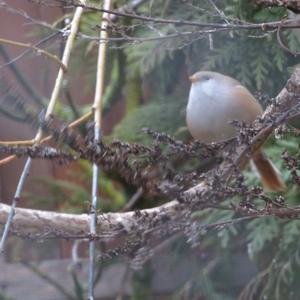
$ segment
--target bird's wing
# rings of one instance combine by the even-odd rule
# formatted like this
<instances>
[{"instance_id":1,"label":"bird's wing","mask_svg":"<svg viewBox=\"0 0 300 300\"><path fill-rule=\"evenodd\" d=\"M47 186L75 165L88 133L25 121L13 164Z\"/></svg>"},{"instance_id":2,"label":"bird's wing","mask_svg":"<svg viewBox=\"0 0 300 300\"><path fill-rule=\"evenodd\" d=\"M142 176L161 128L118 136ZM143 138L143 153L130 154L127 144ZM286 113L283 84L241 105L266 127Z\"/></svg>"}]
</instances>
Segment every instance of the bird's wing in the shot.
<instances>
[{"instance_id":1,"label":"bird's wing","mask_svg":"<svg viewBox=\"0 0 300 300\"><path fill-rule=\"evenodd\" d=\"M236 96L232 98L236 101L235 106L238 111L243 114L243 119L246 121L251 122L255 119L260 115L262 114L263 110L261 106L257 100L255 98L248 90L248 89L239 84L234 86L233 91L233 92Z\"/></svg>"}]
</instances>

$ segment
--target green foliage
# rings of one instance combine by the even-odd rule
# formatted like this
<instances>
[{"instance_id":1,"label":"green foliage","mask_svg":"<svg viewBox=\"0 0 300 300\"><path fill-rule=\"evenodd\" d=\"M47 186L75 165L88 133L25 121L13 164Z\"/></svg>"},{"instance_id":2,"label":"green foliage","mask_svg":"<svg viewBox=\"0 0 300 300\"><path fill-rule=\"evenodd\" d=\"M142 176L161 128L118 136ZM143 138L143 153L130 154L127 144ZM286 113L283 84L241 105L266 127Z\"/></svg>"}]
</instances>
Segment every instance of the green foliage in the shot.
<instances>
[{"instance_id":1,"label":"green foliage","mask_svg":"<svg viewBox=\"0 0 300 300\"><path fill-rule=\"evenodd\" d=\"M260 90L267 92L272 91L272 94L278 92L283 85L288 75L288 66L296 65L296 60L288 56L284 50L279 47L274 35L268 34L264 37L259 35L250 37L245 34L238 35L234 34L234 38L227 36L221 35L214 39L214 49L205 53L200 65L196 65L198 70L200 68L219 71L237 78L244 84L254 90ZM285 35L290 48L297 47L294 43L296 41L292 32ZM195 54L198 50L195 45L191 52ZM196 71L194 66L193 71ZM299 41L298 48L299 50Z\"/></svg>"},{"instance_id":2,"label":"green foliage","mask_svg":"<svg viewBox=\"0 0 300 300\"><path fill-rule=\"evenodd\" d=\"M269 216L246 221L232 225L220 226L215 230L208 230L199 233L199 239L207 252L213 251L217 253L213 256L218 257L216 268L220 271L221 266L242 253L246 254L250 258L251 262L257 269L252 278L240 293L239 300L273 299L285 299L294 300L298 299L299 292L299 288L297 284L300 274L300 251L298 238L300 235L300 221L297 219L290 220L285 218L280 219L275 217ZM282 160L277 159L285 149L291 155L295 155L298 150L299 139L287 135L277 139L270 139L267 143L265 150L276 164L288 186L288 191L284 194L286 201L286 205L291 206L299 205L300 194L299 189L296 185L291 182L291 177ZM214 209L207 209L202 211L194 212L193 216L201 221L202 224L213 224L217 223L221 224L226 221L240 217L231 211ZM225 276L231 273L230 269L227 273L222 273L218 279L208 273L209 280L214 280L215 285L221 284L226 277L228 286L234 286L234 282ZM249 170L245 172L246 180L250 186L260 184L254 173ZM234 198L226 201L222 204L225 206L231 203L238 203L239 199ZM218 287L213 290L218 292ZM225 292L224 297L228 296Z\"/></svg>"},{"instance_id":3,"label":"green foliage","mask_svg":"<svg viewBox=\"0 0 300 300\"><path fill-rule=\"evenodd\" d=\"M273 251L275 254L268 266L264 269L255 277L248 284L240 295L239 299L244 300L253 300L268 297L268 298L277 300L284 299L294 300L298 299L299 291L298 279L300 275L300 251L298 239L294 239L292 244L286 245L285 243L283 248L282 240L279 240L277 246Z\"/></svg>"},{"instance_id":4,"label":"green foliage","mask_svg":"<svg viewBox=\"0 0 300 300\"><path fill-rule=\"evenodd\" d=\"M214 49L209 49L208 38L184 37L180 36L172 39L142 43L127 48L126 53L128 60L127 70L140 70L141 74L148 74L160 67L171 57L175 50L184 53L187 66L190 72L194 72L200 69L216 70L238 78L250 88L274 93L278 91L285 81L288 75L288 67L295 65L298 61L278 46L275 32L236 31L230 33L226 32L212 35ZM239 18L246 22L263 22L281 20L286 14L286 10L282 8L266 9L259 9L248 1L236 0L231 0L218 3L220 9L224 9L225 15L230 18ZM201 9L196 9L192 6L186 5L184 10L178 7L183 4L173 0L168 7L168 18L213 22L219 20L214 13L208 15L207 10L211 11L212 7L207 4L201 4ZM300 48L299 42L293 31L283 31L285 43L293 51ZM138 27L135 34L139 37L148 37L157 36L156 32L144 27ZM169 34L177 31L172 25L159 26L160 34ZM152 12L160 10L160 0L152 4ZM188 27L181 27L183 31L193 29Z\"/></svg>"},{"instance_id":5,"label":"green foliage","mask_svg":"<svg viewBox=\"0 0 300 300\"><path fill-rule=\"evenodd\" d=\"M215 284L208 275L210 268L210 264L198 272L191 281L187 282L180 290L176 292L172 298L172 300L176 300L185 299L196 300L200 298L198 297L203 297L203 299L214 300L233 300L233 297L218 293L216 290Z\"/></svg>"},{"instance_id":6,"label":"green foliage","mask_svg":"<svg viewBox=\"0 0 300 300\"><path fill-rule=\"evenodd\" d=\"M247 237L248 243L248 252L251 259L255 259L257 256L263 249L269 243L273 242L279 234L279 227L280 225L278 221L275 217L268 217L260 219L259 218L252 221L247 224L247 229L249 233Z\"/></svg>"},{"instance_id":7,"label":"green foliage","mask_svg":"<svg viewBox=\"0 0 300 300\"><path fill-rule=\"evenodd\" d=\"M115 128L112 134L112 137L129 142L146 142L150 140L144 132L143 134L142 128L148 127L154 130L174 135L174 134L178 128L184 125L184 108L186 104L185 102L179 99L170 98L170 99L164 98L163 100L158 99L142 106L133 111L124 118Z\"/></svg>"}]
</instances>

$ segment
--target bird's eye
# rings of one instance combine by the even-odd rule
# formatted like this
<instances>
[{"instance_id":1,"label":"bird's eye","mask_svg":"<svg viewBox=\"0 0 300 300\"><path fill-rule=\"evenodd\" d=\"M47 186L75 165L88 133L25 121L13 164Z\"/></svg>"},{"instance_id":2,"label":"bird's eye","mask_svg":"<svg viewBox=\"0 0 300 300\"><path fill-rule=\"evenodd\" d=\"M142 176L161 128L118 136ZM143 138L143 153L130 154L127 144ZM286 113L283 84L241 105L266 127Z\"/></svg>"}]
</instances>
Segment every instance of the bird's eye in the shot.
<instances>
[{"instance_id":1,"label":"bird's eye","mask_svg":"<svg viewBox=\"0 0 300 300\"><path fill-rule=\"evenodd\" d=\"M207 75L206 75L202 77L202 80L205 81L209 80L211 78Z\"/></svg>"}]
</instances>

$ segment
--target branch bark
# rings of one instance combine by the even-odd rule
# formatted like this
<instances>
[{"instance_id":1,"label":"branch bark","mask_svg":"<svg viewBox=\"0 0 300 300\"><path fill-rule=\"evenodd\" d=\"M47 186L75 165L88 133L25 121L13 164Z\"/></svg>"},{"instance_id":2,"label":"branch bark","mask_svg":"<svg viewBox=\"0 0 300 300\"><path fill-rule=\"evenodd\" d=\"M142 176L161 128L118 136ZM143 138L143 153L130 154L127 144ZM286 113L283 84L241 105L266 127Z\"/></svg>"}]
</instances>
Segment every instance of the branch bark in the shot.
<instances>
[{"instance_id":1,"label":"branch bark","mask_svg":"<svg viewBox=\"0 0 300 300\"><path fill-rule=\"evenodd\" d=\"M24 237L49 238L53 238L57 237L62 238L86 238L90 237L90 227L89 229L90 217L88 214L70 214L30 209L20 208L16 208L11 230L14 233ZM147 218L152 219L156 216L164 213L175 219L177 207L179 205L177 201L172 201L159 207L157 207L143 210L139 212L108 213L102 214L98 214L97 223L97 227L98 237L110 238L122 231L122 232L133 233L137 226L146 227L143 224L144 217L147 216ZM0 226L4 225L10 210L10 206L5 204L0 204Z\"/></svg>"}]
</instances>

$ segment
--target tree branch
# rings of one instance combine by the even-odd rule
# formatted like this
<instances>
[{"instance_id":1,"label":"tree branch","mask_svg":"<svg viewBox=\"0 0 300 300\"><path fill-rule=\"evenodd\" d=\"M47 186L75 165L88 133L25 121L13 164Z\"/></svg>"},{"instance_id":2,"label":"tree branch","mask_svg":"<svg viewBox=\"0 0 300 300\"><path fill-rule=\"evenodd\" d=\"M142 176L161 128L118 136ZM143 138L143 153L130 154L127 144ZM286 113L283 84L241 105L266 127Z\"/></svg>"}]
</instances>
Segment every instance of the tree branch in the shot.
<instances>
[{"instance_id":1,"label":"tree branch","mask_svg":"<svg viewBox=\"0 0 300 300\"><path fill-rule=\"evenodd\" d=\"M291 10L295 13L300 13L300 4L299 0L255 0L255 2L258 6L265 7L283 7L287 8Z\"/></svg>"},{"instance_id":2,"label":"tree branch","mask_svg":"<svg viewBox=\"0 0 300 300\"><path fill-rule=\"evenodd\" d=\"M283 28L299 28L300 25L293 21L289 21L281 22L283 21L278 21L263 23L245 23L241 21L239 24L233 23L228 23L224 24L220 23L209 23L192 21L184 20L173 19L157 18L141 15L124 12L117 10L108 10L100 7L96 5L85 5L76 1L72 0L61 0L62 4L65 4L65 6L83 7L86 9L107 13L121 17L129 18L143 21L148 22L160 24L171 24L179 26L187 25L200 28L210 28L228 30L242 30L240 29L251 30L260 29L264 31L267 30L277 29L280 25Z\"/></svg>"},{"instance_id":3,"label":"tree branch","mask_svg":"<svg viewBox=\"0 0 300 300\"><path fill-rule=\"evenodd\" d=\"M97 228L98 234L91 237L89 227L89 214L71 214L39 210L20 208L15 208L15 215L11 228L11 232L19 236L37 239L50 239L54 238L71 239L91 239L112 240L121 234L130 235L135 234L138 227L141 231L149 229L151 219L153 223L160 218L165 218L166 222L174 222L178 221L178 217L183 209L177 201L172 201L160 206L142 210L138 212L108 213L98 215ZM237 212L241 213L244 217L241 219L245 220L270 216L282 218L299 218L300 212L300 206L290 208L270 208L259 211L254 211L237 208ZM0 225L4 224L8 215L10 210L10 206L5 204L0 204ZM202 224L203 228L211 228L216 227L205 224ZM230 220L223 223L229 225L235 221Z\"/></svg>"},{"instance_id":4,"label":"tree branch","mask_svg":"<svg viewBox=\"0 0 300 300\"><path fill-rule=\"evenodd\" d=\"M50 53L46 51L31 44L27 43L23 43L16 41L0 38L0 43L1 43L14 46L21 47L33 50L38 55L43 55L50 59L59 64L63 71L65 72L67 71L67 67L65 65L57 56Z\"/></svg>"}]
</instances>

